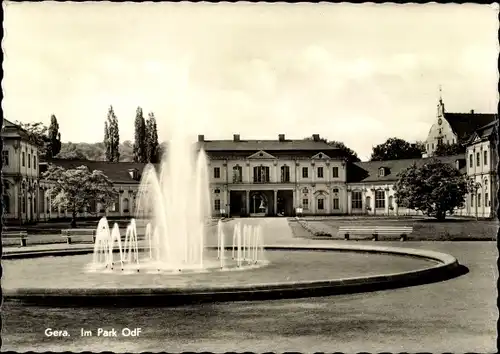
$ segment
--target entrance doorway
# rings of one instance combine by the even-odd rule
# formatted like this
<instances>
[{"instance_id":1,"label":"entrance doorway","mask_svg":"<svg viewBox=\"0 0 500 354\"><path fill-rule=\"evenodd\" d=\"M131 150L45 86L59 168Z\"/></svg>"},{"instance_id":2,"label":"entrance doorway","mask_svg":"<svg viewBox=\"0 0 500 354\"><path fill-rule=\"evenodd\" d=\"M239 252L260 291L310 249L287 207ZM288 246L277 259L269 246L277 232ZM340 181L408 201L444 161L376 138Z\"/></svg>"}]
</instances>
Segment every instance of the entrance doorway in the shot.
<instances>
[{"instance_id":1,"label":"entrance doorway","mask_svg":"<svg viewBox=\"0 0 500 354\"><path fill-rule=\"evenodd\" d=\"M246 214L245 205L245 192L243 191L230 191L230 216L241 216Z\"/></svg>"},{"instance_id":2,"label":"entrance doorway","mask_svg":"<svg viewBox=\"0 0 500 354\"><path fill-rule=\"evenodd\" d=\"M293 207L293 191L285 190L281 190L277 192L277 215L280 216L293 216L294 212Z\"/></svg>"}]
</instances>

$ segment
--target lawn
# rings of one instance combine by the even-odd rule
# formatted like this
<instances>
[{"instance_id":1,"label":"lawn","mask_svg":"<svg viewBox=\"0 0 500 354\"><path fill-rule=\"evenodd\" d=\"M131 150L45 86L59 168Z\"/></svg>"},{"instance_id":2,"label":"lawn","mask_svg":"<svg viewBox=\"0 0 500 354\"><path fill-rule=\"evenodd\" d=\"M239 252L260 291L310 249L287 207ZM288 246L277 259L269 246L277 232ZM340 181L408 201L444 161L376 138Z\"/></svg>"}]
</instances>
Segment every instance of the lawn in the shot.
<instances>
[{"instance_id":1,"label":"lawn","mask_svg":"<svg viewBox=\"0 0 500 354\"><path fill-rule=\"evenodd\" d=\"M300 224L290 219L290 227L294 230L297 237L307 237L324 236L341 239L344 235L338 235L339 226L413 226L413 231L409 238L411 240L445 241L474 240L496 240L500 223L496 220L451 219L443 221L439 221L431 219L417 218L404 218L400 219L390 218L377 218L367 217L349 218L340 218L305 219L300 222L309 230L300 231ZM382 234L379 238L385 238Z\"/></svg>"}]
</instances>

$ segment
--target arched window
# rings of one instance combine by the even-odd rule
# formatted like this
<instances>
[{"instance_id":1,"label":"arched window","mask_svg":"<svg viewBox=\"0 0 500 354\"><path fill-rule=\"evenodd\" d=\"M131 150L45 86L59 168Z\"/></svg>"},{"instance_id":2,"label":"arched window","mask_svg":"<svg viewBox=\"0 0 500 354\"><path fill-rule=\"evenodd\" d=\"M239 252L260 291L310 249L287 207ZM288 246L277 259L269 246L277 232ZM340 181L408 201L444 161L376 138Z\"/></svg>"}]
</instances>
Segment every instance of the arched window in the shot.
<instances>
[{"instance_id":1,"label":"arched window","mask_svg":"<svg viewBox=\"0 0 500 354\"><path fill-rule=\"evenodd\" d=\"M237 165L233 167L233 183L241 183L242 181L242 167L238 165Z\"/></svg>"},{"instance_id":2,"label":"arched window","mask_svg":"<svg viewBox=\"0 0 500 354\"><path fill-rule=\"evenodd\" d=\"M3 195L3 210L4 214L10 213L10 199L8 195Z\"/></svg>"},{"instance_id":3,"label":"arched window","mask_svg":"<svg viewBox=\"0 0 500 354\"><path fill-rule=\"evenodd\" d=\"M393 207L393 196L389 196L388 201L388 205L389 209L392 209Z\"/></svg>"},{"instance_id":4,"label":"arched window","mask_svg":"<svg viewBox=\"0 0 500 354\"><path fill-rule=\"evenodd\" d=\"M285 165L284 165L282 166L281 167L281 182L290 182L290 170L289 166Z\"/></svg>"},{"instance_id":5,"label":"arched window","mask_svg":"<svg viewBox=\"0 0 500 354\"><path fill-rule=\"evenodd\" d=\"M361 191L352 191L351 197L351 205L352 209L361 209L362 207L362 195Z\"/></svg>"},{"instance_id":6,"label":"arched window","mask_svg":"<svg viewBox=\"0 0 500 354\"><path fill-rule=\"evenodd\" d=\"M371 198L370 196L366 196L365 201L365 208L371 208Z\"/></svg>"},{"instance_id":7,"label":"arched window","mask_svg":"<svg viewBox=\"0 0 500 354\"><path fill-rule=\"evenodd\" d=\"M375 208L385 208L385 194L384 190L380 190L380 189L375 191Z\"/></svg>"},{"instance_id":8,"label":"arched window","mask_svg":"<svg viewBox=\"0 0 500 354\"><path fill-rule=\"evenodd\" d=\"M129 209L129 200L130 199L126 198L123 201L123 212L127 213L127 212L131 211Z\"/></svg>"}]
</instances>

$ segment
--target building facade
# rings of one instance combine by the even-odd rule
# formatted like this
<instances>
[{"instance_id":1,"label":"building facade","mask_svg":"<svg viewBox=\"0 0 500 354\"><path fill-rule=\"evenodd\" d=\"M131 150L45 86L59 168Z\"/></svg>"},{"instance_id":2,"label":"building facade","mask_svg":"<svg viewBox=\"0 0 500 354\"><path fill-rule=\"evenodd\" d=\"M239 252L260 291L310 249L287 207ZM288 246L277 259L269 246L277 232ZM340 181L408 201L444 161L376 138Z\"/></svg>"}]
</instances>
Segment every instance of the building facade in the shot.
<instances>
[{"instance_id":1,"label":"building facade","mask_svg":"<svg viewBox=\"0 0 500 354\"><path fill-rule=\"evenodd\" d=\"M432 156L436 150L439 144L453 144L458 143L465 144L469 143L471 136L476 130L493 122L499 118L496 114L490 114L478 113L471 109L470 113L456 113L446 112L442 98L440 98L437 107L436 121L432 124L425 142L426 156Z\"/></svg>"},{"instance_id":2,"label":"building facade","mask_svg":"<svg viewBox=\"0 0 500 354\"><path fill-rule=\"evenodd\" d=\"M239 135L234 135L232 140L206 140L202 134L198 138L199 147L204 149L209 159L211 205L214 216L271 216L318 215L421 215L420 212L398 206L395 196L394 187L400 172L413 164L424 165L430 158L349 163L342 156L339 150L325 143L315 133L312 140L289 140L281 133L277 140L242 140ZM4 220L12 224L70 218L72 213L54 206L50 198L50 182L40 177L47 167L47 162L38 162L38 147L11 123L4 126L3 175ZM463 208L455 211L455 215L485 217L494 217L497 203L496 193L498 181L496 170L498 162L497 149L498 120L480 128L469 138L466 155L437 157L440 161L451 164L476 182L477 189L469 195ZM112 206L106 209L98 203L93 203L88 210L80 210L78 217L99 217L103 216L132 217L136 202L136 197L145 164L128 162L115 163L98 161L52 159L50 163L69 169L84 165L91 170L100 170L112 180L118 196Z\"/></svg>"},{"instance_id":3,"label":"building facade","mask_svg":"<svg viewBox=\"0 0 500 354\"><path fill-rule=\"evenodd\" d=\"M4 220L17 220L21 223L30 222L37 222L39 219L39 154L39 147L30 137L28 133L17 125L5 119L4 118L2 126L3 149L2 150L2 192L3 214Z\"/></svg>"}]
</instances>

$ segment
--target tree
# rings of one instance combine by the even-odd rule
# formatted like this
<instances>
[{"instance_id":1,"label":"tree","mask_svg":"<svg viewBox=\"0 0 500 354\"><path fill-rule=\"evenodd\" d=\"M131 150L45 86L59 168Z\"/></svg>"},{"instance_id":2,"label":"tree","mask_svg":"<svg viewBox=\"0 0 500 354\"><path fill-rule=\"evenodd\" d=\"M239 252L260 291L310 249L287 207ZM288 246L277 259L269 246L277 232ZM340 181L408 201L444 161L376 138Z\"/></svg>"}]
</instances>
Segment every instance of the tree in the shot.
<instances>
[{"instance_id":1,"label":"tree","mask_svg":"<svg viewBox=\"0 0 500 354\"><path fill-rule=\"evenodd\" d=\"M51 123L48 129L46 149L46 157L51 158L59 154L61 150L61 135L59 131L59 127L57 119L54 113L51 117Z\"/></svg>"},{"instance_id":2,"label":"tree","mask_svg":"<svg viewBox=\"0 0 500 354\"><path fill-rule=\"evenodd\" d=\"M399 179L396 183L394 189L396 198L398 205L420 211L429 216L434 217L439 220L444 220L448 211L452 215L455 208L460 208L464 206L465 198L466 194L470 192L471 188L471 184L465 175L461 175L459 171L452 165L443 163L434 159L418 168L415 163L411 166L398 174Z\"/></svg>"},{"instance_id":3,"label":"tree","mask_svg":"<svg viewBox=\"0 0 500 354\"><path fill-rule=\"evenodd\" d=\"M406 159L421 158L422 154L421 147L416 144L411 144L405 140L393 137L395 138L390 138L384 143L373 147L373 151L371 157L371 161L378 161L395 160Z\"/></svg>"},{"instance_id":4,"label":"tree","mask_svg":"<svg viewBox=\"0 0 500 354\"><path fill-rule=\"evenodd\" d=\"M43 175L44 178L53 183L53 186L49 193L52 201L52 205L61 207L70 211L72 215L71 228L76 227L76 218L78 211L84 208L89 208L92 202L96 201L108 206L116 199L119 194L113 190L113 184L103 172L98 170L90 171L87 166L82 166L72 169L65 169L60 166L50 164L48 170Z\"/></svg>"},{"instance_id":5,"label":"tree","mask_svg":"<svg viewBox=\"0 0 500 354\"><path fill-rule=\"evenodd\" d=\"M112 161L112 150L110 138L110 133L107 120L105 122L104 142L105 148L105 160L108 161Z\"/></svg>"},{"instance_id":6,"label":"tree","mask_svg":"<svg viewBox=\"0 0 500 354\"><path fill-rule=\"evenodd\" d=\"M360 160L356 152L346 146L343 142L337 141L328 141L327 139L323 138L320 137L319 141L323 142L333 147L337 148L340 152L342 157L347 158L345 159L349 162L359 162ZM305 140L313 140L313 137L306 137Z\"/></svg>"},{"instance_id":7,"label":"tree","mask_svg":"<svg viewBox=\"0 0 500 354\"><path fill-rule=\"evenodd\" d=\"M147 158L146 125L145 120L143 115L143 111L141 107L138 107L136 111L135 126L135 132L134 137L135 139L133 153L134 151L134 162L147 162Z\"/></svg>"},{"instance_id":8,"label":"tree","mask_svg":"<svg viewBox=\"0 0 500 354\"><path fill-rule=\"evenodd\" d=\"M79 148L79 144L75 144L70 142L65 144L64 145L61 149L61 150L55 157L59 158L60 159L71 159L88 160L88 156Z\"/></svg>"},{"instance_id":9,"label":"tree","mask_svg":"<svg viewBox=\"0 0 500 354\"><path fill-rule=\"evenodd\" d=\"M465 153L466 149L462 144L456 143L452 144L446 143L439 143L436 148L434 155L439 156L445 156L456 155Z\"/></svg>"},{"instance_id":10,"label":"tree","mask_svg":"<svg viewBox=\"0 0 500 354\"><path fill-rule=\"evenodd\" d=\"M158 152L159 148L156 119L153 112L149 112L146 128L146 138L147 144L146 148L147 162L156 163L158 162Z\"/></svg>"},{"instance_id":11,"label":"tree","mask_svg":"<svg viewBox=\"0 0 500 354\"><path fill-rule=\"evenodd\" d=\"M45 156L47 149L47 145L49 141L47 134L48 128L41 122L35 122L23 123L16 120L15 124L22 128L26 133L29 140L39 146L39 151L40 155Z\"/></svg>"},{"instance_id":12,"label":"tree","mask_svg":"<svg viewBox=\"0 0 500 354\"><path fill-rule=\"evenodd\" d=\"M112 162L118 162L120 158L119 144L119 130L118 121L112 106L110 106L105 124L105 128L104 143L106 147L106 160Z\"/></svg>"}]
</instances>

